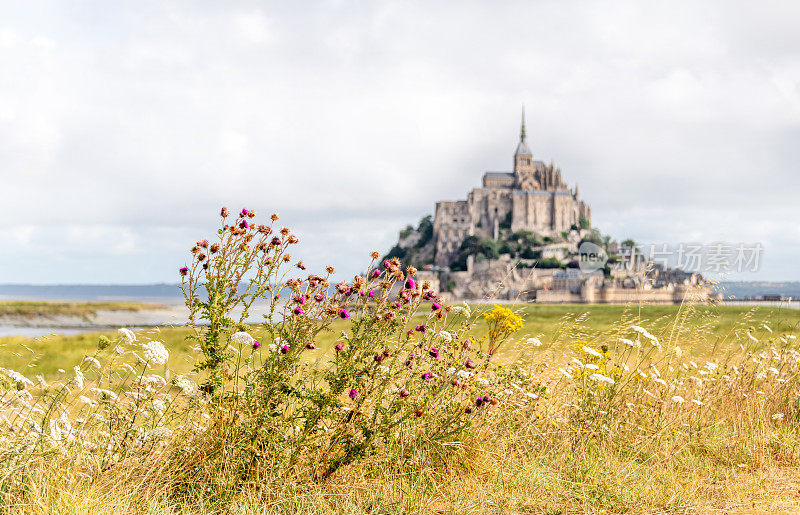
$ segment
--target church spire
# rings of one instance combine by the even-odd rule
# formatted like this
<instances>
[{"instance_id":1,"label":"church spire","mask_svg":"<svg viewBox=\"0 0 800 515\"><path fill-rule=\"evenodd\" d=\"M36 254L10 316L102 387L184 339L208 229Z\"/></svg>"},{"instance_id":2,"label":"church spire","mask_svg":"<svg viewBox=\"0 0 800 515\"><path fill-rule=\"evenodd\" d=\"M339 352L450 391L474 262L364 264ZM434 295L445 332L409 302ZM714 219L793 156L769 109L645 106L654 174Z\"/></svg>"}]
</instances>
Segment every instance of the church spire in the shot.
<instances>
[{"instance_id":1,"label":"church spire","mask_svg":"<svg viewBox=\"0 0 800 515\"><path fill-rule=\"evenodd\" d=\"M515 157L520 156L528 156L532 157L532 153L530 149L527 144L526 131L525 114L524 103L522 109L521 125L520 136L520 140L515 153Z\"/></svg>"}]
</instances>

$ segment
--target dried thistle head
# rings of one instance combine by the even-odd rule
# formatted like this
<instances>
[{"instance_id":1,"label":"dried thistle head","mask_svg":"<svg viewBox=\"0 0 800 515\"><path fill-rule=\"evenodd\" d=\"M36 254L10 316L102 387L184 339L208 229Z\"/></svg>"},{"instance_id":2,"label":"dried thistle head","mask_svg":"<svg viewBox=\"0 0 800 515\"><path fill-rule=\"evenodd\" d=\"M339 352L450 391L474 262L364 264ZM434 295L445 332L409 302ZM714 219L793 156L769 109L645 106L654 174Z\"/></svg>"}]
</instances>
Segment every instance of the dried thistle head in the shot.
<instances>
[{"instance_id":1,"label":"dried thistle head","mask_svg":"<svg viewBox=\"0 0 800 515\"><path fill-rule=\"evenodd\" d=\"M372 259L378 259L380 255L379 254L377 251L372 251L371 254Z\"/></svg>"},{"instance_id":2,"label":"dried thistle head","mask_svg":"<svg viewBox=\"0 0 800 515\"><path fill-rule=\"evenodd\" d=\"M279 217L277 214L273 213L270 218L271 218L272 221L276 221L280 218Z\"/></svg>"},{"instance_id":3,"label":"dried thistle head","mask_svg":"<svg viewBox=\"0 0 800 515\"><path fill-rule=\"evenodd\" d=\"M284 236L288 235L290 232L290 230L286 227L282 227L280 230L280 234Z\"/></svg>"},{"instance_id":4,"label":"dried thistle head","mask_svg":"<svg viewBox=\"0 0 800 515\"><path fill-rule=\"evenodd\" d=\"M220 214L222 218L227 218L225 217L229 216L229 212L228 208L223 206L221 209Z\"/></svg>"},{"instance_id":5,"label":"dried thistle head","mask_svg":"<svg viewBox=\"0 0 800 515\"><path fill-rule=\"evenodd\" d=\"M329 274L333 274L335 272L335 268L329 265L330 266L326 266L326 270L328 273Z\"/></svg>"}]
</instances>

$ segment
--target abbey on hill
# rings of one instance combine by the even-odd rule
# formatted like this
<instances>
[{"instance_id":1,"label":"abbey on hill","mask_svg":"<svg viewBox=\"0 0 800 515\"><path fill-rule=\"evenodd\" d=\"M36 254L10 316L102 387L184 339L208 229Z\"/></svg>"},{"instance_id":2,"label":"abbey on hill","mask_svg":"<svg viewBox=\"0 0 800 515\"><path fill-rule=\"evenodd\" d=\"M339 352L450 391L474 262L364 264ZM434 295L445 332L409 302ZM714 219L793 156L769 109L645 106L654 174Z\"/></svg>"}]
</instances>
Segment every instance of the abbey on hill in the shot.
<instances>
[{"instance_id":1,"label":"abbey on hill","mask_svg":"<svg viewBox=\"0 0 800 515\"><path fill-rule=\"evenodd\" d=\"M560 169L534 159L527 142L524 111L523 109L520 137L514 156L512 172L485 172L482 181L482 187L473 189L468 195L467 200L437 202L433 224L433 238L435 242L435 265L440 266L450 266L467 236L498 239L501 229L510 229L513 233L521 230L530 231L542 236L552 237L577 226L588 226L590 222L590 207L578 197L578 188L569 189L563 181Z\"/></svg>"}]
</instances>

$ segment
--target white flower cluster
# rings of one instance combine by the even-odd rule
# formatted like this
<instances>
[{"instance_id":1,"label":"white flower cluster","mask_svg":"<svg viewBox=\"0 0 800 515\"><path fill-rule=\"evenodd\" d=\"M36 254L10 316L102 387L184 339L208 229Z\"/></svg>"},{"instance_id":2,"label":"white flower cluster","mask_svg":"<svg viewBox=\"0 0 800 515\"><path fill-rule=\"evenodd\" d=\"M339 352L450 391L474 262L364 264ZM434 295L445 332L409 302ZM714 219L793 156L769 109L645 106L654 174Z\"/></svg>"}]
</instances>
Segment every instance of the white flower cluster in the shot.
<instances>
[{"instance_id":1,"label":"white flower cluster","mask_svg":"<svg viewBox=\"0 0 800 515\"><path fill-rule=\"evenodd\" d=\"M132 343L136 341L136 337L134 333L130 330L126 328L118 328L118 333L123 339L128 344Z\"/></svg>"},{"instance_id":2,"label":"white flower cluster","mask_svg":"<svg viewBox=\"0 0 800 515\"><path fill-rule=\"evenodd\" d=\"M451 312L455 314L460 314L468 318L471 316L471 311L469 307L465 302L462 306L453 306Z\"/></svg>"},{"instance_id":3,"label":"white flower cluster","mask_svg":"<svg viewBox=\"0 0 800 515\"><path fill-rule=\"evenodd\" d=\"M174 385L181 389L183 394L192 397L197 396L199 392L197 384L190 378L184 375L177 375L173 378L172 382Z\"/></svg>"},{"instance_id":4,"label":"white flower cluster","mask_svg":"<svg viewBox=\"0 0 800 515\"><path fill-rule=\"evenodd\" d=\"M27 386L33 386L33 382L31 381L23 375L16 371L2 368L0 371L1 372L8 376L11 380L15 382L18 389L22 390Z\"/></svg>"},{"instance_id":5,"label":"white flower cluster","mask_svg":"<svg viewBox=\"0 0 800 515\"><path fill-rule=\"evenodd\" d=\"M145 361L149 364L158 365L165 365L169 357L169 353L162 343L158 341L152 341L142 345L143 356Z\"/></svg>"},{"instance_id":6,"label":"white flower cluster","mask_svg":"<svg viewBox=\"0 0 800 515\"><path fill-rule=\"evenodd\" d=\"M589 379L593 381L606 383L611 385L615 385L615 381L611 378L602 374L596 373L594 373L589 376Z\"/></svg>"},{"instance_id":7,"label":"white flower cluster","mask_svg":"<svg viewBox=\"0 0 800 515\"><path fill-rule=\"evenodd\" d=\"M231 335L231 341L236 344L240 346L249 346L254 342L254 338L246 332L239 331Z\"/></svg>"},{"instance_id":8,"label":"white flower cluster","mask_svg":"<svg viewBox=\"0 0 800 515\"><path fill-rule=\"evenodd\" d=\"M542 341L538 338L532 337L534 338L529 338L526 340L526 344L536 347L538 347L542 346Z\"/></svg>"},{"instance_id":9,"label":"white flower cluster","mask_svg":"<svg viewBox=\"0 0 800 515\"><path fill-rule=\"evenodd\" d=\"M452 334L446 331L440 331L439 335L442 339L443 341L448 343L452 342L453 338Z\"/></svg>"}]
</instances>

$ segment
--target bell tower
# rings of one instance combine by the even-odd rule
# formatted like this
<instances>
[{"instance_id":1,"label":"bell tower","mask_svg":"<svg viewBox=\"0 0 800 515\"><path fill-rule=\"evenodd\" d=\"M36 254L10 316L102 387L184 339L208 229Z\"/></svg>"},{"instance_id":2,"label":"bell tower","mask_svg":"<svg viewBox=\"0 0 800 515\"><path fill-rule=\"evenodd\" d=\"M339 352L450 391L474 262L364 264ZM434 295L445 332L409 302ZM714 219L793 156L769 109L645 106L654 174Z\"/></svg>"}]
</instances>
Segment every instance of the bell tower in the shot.
<instances>
[{"instance_id":1,"label":"bell tower","mask_svg":"<svg viewBox=\"0 0 800 515\"><path fill-rule=\"evenodd\" d=\"M517 187L528 190L541 188L535 176L535 168L532 153L527 143L524 105L523 104L521 123L520 140L517 146L514 156L514 174L516 178Z\"/></svg>"}]
</instances>

